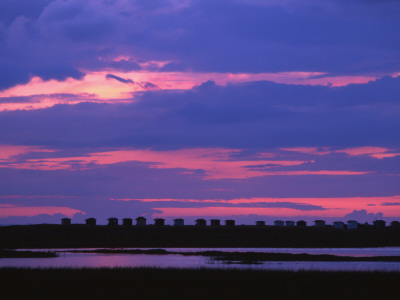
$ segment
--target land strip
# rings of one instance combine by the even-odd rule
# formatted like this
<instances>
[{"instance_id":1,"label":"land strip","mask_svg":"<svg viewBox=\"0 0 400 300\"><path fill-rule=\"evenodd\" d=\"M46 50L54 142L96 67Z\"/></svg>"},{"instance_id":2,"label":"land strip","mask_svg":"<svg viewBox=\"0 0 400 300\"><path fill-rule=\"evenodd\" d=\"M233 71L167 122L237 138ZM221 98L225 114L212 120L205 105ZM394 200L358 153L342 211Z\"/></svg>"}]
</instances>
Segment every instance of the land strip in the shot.
<instances>
[{"instance_id":1,"label":"land strip","mask_svg":"<svg viewBox=\"0 0 400 300\"><path fill-rule=\"evenodd\" d=\"M2 282L2 298L7 299L117 299L128 298L151 299L309 299L396 299L400 293L400 273L378 272L300 272L266 271L247 270L173 269L157 269L151 268L125 269L26 269L4 268L0 270L0 282Z\"/></svg>"},{"instance_id":2,"label":"land strip","mask_svg":"<svg viewBox=\"0 0 400 300\"><path fill-rule=\"evenodd\" d=\"M400 228L364 228L356 230L345 230L330 228L323 228L309 227L301 228L293 227L293 228L266 226L203 227L189 226L178 227L168 226L159 227L149 226L142 227L138 226L118 226L58 225L24 225L20 226L0 226L0 248L98 248L135 247L161 248L168 247L312 247L316 248L325 247L377 247L400 246Z\"/></svg>"}]
</instances>

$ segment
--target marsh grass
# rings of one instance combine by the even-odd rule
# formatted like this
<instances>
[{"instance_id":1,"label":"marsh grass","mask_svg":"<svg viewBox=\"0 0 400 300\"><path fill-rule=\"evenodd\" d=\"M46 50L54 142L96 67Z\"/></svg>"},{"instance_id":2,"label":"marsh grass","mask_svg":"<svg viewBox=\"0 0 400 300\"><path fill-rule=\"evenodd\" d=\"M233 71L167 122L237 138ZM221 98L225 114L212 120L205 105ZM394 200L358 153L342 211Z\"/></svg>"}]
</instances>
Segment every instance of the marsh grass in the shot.
<instances>
[{"instance_id":1,"label":"marsh grass","mask_svg":"<svg viewBox=\"0 0 400 300\"><path fill-rule=\"evenodd\" d=\"M212 269L169 269L147 268L120 268L46 269L2 268L0 272L0 281L2 285L1 295L6 299L130 299L140 298L149 299L321 299L396 299L400 293L400 273L388 272L315 272L303 271L297 272L277 271Z\"/></svg>"}]
</instances>

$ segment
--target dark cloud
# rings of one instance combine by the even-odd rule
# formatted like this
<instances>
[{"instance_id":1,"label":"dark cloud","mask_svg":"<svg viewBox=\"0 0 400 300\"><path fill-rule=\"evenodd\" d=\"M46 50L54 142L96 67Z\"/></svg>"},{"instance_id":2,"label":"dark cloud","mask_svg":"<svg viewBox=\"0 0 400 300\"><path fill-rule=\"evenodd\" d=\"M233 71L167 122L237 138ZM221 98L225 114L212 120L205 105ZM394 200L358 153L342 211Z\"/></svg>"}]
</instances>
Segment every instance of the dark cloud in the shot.
<instances>
[{"instance_id":1,"label":"dark cloud","mask_svg":"<svg viewBox=\"0 0 400 300\"><path fill-rule=\"evenodd\" d=\"M96 69L101 69L102 66L107 67L109 66L116 70L121 71L127 72L132 71L141 70L141 69L140 65L136 62L132 61L111 61L113 62L103 63L93 62L92 67L92 68Z\"/></svg>"},{"instance_id":2,"label":"dark cloud","mask_svg":"<svg viewBox=\"0 0 400 300\"><path fill-rule=\"evenodd\" d=\"M400 203L398 202L386 202L381 204L383 206L400 206Z\"/></svg>"},{"instance_id":3,"label":"dark cloud","mask_svg":"<svg viewBox=\"0 0 400 300\"><path fill-rule=\"evenodd\" d=\"M67 102L69 101L73 101L82 100L86 95L64 94L48 94L50 95L44 94L40 94L32 96L6 97L0 97L0 104L2 103L6 104L7 103L32 103L39 102L44 99L57 99L62 100ZM90 94L87 95L90 96Z\"/></svg>"},{"instance_id":4,"label":"dark cloud","mask_svg":"<svg viewBox=\"0 0 400 300\"><path fill-rule=\"evenodd\" d=\"M67 64L57 63L56 64L35 66L31 68L31 73L33 76L37 76L45 80L55 79L59 81L63 81L69 78L78 79L78 80L83 78L84 74L75 68Z\"/></svg>"},{"instance_id":5,"label":"dark cloud","mask_svg":"<svg viewBox=\"0 0 400 300\"><path fill-rule=\"evenodd\" d=\"M142 86L146 89L150 89L157 88L157 85L154 84L150 82L142 82Z\"/></svg>"},{"instance_id":6,"label":"dark cloud","mask_svg":"<svg viewBox=\"0 0 400 300\"><path fill-rule=\"evenodd\" d=\"M267 203L259 202L260 203L248 204L249 203L234 205L237 207L256 207L277 208L288 208L303 211L316 211L314 210L320 211L327 210L323 207L318 205L305 204L303 203L283 202L271 202Z\"/></svg>"},{"instance_id":7,"label":"dark cloud","mask_svg":"<svg viewBox=\"0 0 400 300\"><path fill-rule=\"evenodd\" d=\"M0 103L28 103L33 101L32 97L28 97L24 96L26 97L0 97Z\"/></svg>"},{"instance_id":8,"label":"dark cloud","mask_svg":"<svg viewBox=\"0 0 400 300\"><path fill-rule=\"evenodd\" d=\"M288 208L297 210L302 211L323 211L327 209L318 205L314 205L302 203L288 202L259 202L255 201L251 203L241 203L237 204L226 202L220 202L217 200L214 202L202 202L200 198L198 202L192 202L183 200L181 201L173 201L169 202L163 201L155 201L151 202L151 206L159 208L168 207L180 208L203 207L224 207L228 208L235 207L246 207L269 208ZM132 200L129 202L136 203L143 203L139 200Z\"/></svg>"},{"instance_id":9,"label":"dark cloud","mask_svg":"<svg viewBox=\"0 0 400 300\"><path fill-rule=\"evenodd\" d=\"M368 213L365 209L360 209L362 210L355 210L351 213L345 215L343 218L349 220L355 220L361 222L372 222L376 220L381 220L383 217L383 213L381 212L375 213L377 214L372 213Z\"/></svg>"},{"instance_id":10,"label":"dark cloud","mask_svg":"<svg viewBox=\"0 0 400 300\"><path fill-rule=\"evenodd\" d=\"M0 59L0 75L2 79L0 82L0 90L5 89L9 87L14 85L27 83L32 77L37 76L45 80L55 79L60 81L64 81L68 78L81 79L83 78L84 74L75 68L67 64L63 63L49 65L45 63L41 65L37 64L33 64L30 66L24 64L18 63L9 63L5 62Z\"/></svg>"},{"instance_id":11,"label":"dark cloud","mask_svg":"<svg viewBox=\"0 0 400 300\"><path fill-rule=\"evenodd\" d=\"M39 214L41 215L33 216L16 216L6 217L0 218L0 224L3 225L9 225L18 224L22 225L29 224L59 224L61 219L67 217L66 215L60 214L51 215L45 214Z\"/></svg>"},{"instance_id":12,"label":"dark cloud","mask_svg":"<svg viewBox=\"0 0 400 300\"><path fill-rule=\"evenodd\" d=\"M22 67L16 64L10 63L9 63L0 59L0 77L2 78L0 81L0 91L3 89L19 84L21 84L29 82L30 78L30 74Z\"/></svg>"},{"instance_id":13,"label":"dark cloud","mask_svg":"<svg viewBox=\"0 0 400 300\"><path fill-rule=\"evenodd\" d=\"M8 26L15 18L19 16L23 16L33 18L37 18L46 6L55 0L37 0L33 1L19 0L2 0L0 3L0 22Z\"/></svg>"},{"instance_id":14,"label":"dark cloud","mask_svg":"<svg viewBox=\"0 0 400 300\"><path fill-rule=\"evenodd\" d=\"M133 84L135 82L130 79L125 79L115 75L111 74L107 74L106 77L108 79L113 79L123 83L129 84Z\"/></svg>"}]
</instances>

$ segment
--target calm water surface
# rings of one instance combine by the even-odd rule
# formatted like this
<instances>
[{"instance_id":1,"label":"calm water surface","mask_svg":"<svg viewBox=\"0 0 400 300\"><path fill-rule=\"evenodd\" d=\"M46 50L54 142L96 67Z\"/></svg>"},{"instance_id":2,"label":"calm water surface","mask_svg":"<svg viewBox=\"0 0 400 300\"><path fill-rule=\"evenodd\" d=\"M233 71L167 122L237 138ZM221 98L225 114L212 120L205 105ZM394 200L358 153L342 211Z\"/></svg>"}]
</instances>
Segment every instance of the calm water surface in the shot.
<instances>
[{"instance_id":1,"label":"calm water surface","mask_svg":"<svg viewBox=\"0 0 400 300\"><path fill-rule=\"evenodd\" d=\"M395 271L400 272L400 262L264 262L260 264L252 265L235 263L233 264L225 264L221 262L215 262L208 257L198 256L166 255L126 254L73 253L65 252L59 252L60 256L55 258L18 258L0 259L0 267L39 267L43 268L66 267L74 268L91 267L157 267L166 268L170 267L185 268L228 268L276 270L291 270L295 271L302 270L349 271ZM400 256L400 247L387 247L383 248L162 248L168 251L190 252L199 251L209 251L213 250L229 252L269 252L290 253L327 254L353 256L361 257L370 256ZM70 249L42 249L34 251L65 251ZM152 249L150 248L123 248L126 249ZM26 250L35 250L33 249L23 249Z\"/></svg>"}]
</instances>

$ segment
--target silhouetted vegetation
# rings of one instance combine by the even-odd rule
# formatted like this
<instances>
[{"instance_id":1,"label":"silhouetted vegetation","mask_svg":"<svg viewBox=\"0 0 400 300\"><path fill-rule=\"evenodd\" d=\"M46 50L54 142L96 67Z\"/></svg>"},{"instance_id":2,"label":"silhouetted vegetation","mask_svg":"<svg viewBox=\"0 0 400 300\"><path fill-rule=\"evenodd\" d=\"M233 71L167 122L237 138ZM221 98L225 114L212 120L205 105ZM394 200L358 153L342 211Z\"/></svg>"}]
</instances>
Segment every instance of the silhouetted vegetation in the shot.
<instances>
[{"instance_id":1,"label":"silhouetted vegetation","mask_svg":"<svg viewBox=\"0 0 400 300\"><path fill-rule=\"evenodd\" d=\"M148 268L130 269L126 268L100 269L26 269L4 268L0 270L0 282L2 282L2 298L9 299L119 299L123 297L149 299L292 299L396 299L400 293L400 273L378 272L294 272L272 271L204 269L160 269Z\"/></svg>"},{"instance_id":2,"label":"silhouetted vegetation","mask_svg":"<svg viewBox=\"0 0 400 300\"><path fill-rule=\"evenodd\" d=\"M300 254L278 253L268 253L246 252L221 252L214 254L210 253L206 256L211 256L215 260L228 262L251 263L255 263L269 261L320 261L335 262L344 261L348 262L352 261L367 262L375 261L386 262L400 262L400 256L384 256L362 257L340 256L324 254L314 255L316 254Z\"/></svg>"},{"instance_id":3,"label":"silhouetted vegetation","mask_svg":"<svg viewBox=\"0 0 400 300\"><path fill-rule=\"evenodd\" d=\"M342 256L323 254L304 254L277 253L243 252L208 251L193 251L187 252L173 251L169 251L162 249L144 249L146 250L138 249L97 249L93 250L69 250L64 252L89 253L114 254L137 254L160 255L168 255L199 256L204 256L211 257L213 260L230 262L235 261L242 263L254 263L266 261L327 261L331 262L340 261L363 261L368 262L374 261L389 262L400 262L400 256L378 256L364 257Z\"/></svg>"},{"instance_id":4,"label":"silhouetted vegetation","mask_svg":"<svg viewBox=\"0 0 400 300\"><path fill-rule=\"evenodd\" d=\"M0 249L0 258L44 258L57 257L57 253L49 251L47 252L24 251L19 251L4 249Z\"/></svg>"},{"instance_id":5,"label":"silhouetted vegetation","mask_svg":"<svg viewBox=\"0 0 400 300\"><path fill-rule=\"evenodd\" d=\"M262 226L216 226L212 227L194 226L125 226L53 225L27 225L23 226L0 226L0 248L82 248L89 247L93 248L122 247L369 247L400 246L400 228L387 227L378 229L373 227L360 228L356 230L343 230L330 227L284 227Z\"/></svg>"}]
</instances>

